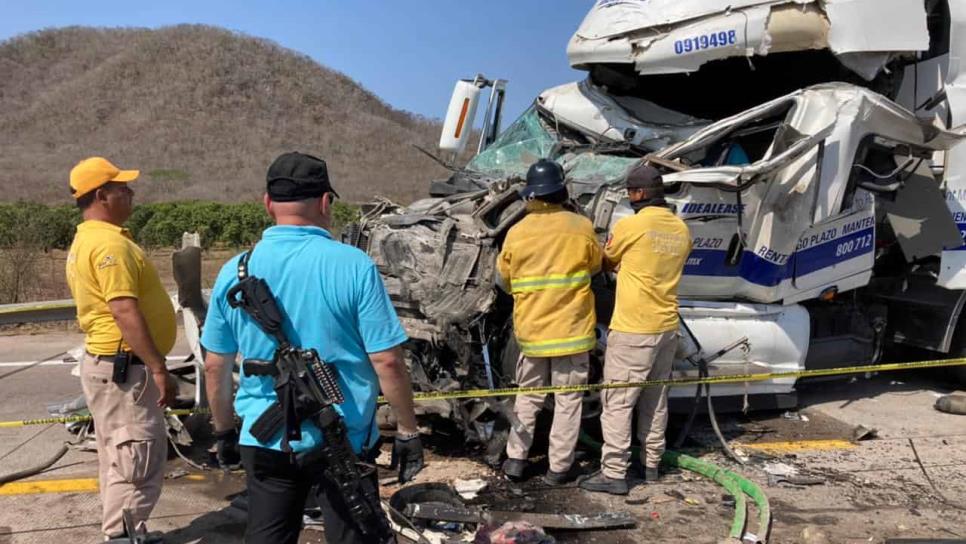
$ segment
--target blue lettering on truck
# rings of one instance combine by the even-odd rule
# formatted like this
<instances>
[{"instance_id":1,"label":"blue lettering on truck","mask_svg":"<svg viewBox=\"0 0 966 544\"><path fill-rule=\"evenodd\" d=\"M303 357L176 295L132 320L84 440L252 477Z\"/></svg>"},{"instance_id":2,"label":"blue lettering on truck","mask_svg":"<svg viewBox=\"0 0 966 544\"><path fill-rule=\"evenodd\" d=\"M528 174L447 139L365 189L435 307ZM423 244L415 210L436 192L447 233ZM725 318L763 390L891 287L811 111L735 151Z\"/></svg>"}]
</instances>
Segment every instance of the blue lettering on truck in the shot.
<instances>
[{"instance_id":1,"label":"blue lettering on truck","mask_svg":"<svg viewBox=\"0 0 966 544\"><path fill-rule=\"evenodd\" d=\"M836 227L831 227L802 238L791 256L763 245L753 251L746 250L736 267L726 264L726 248L724 243L714 248L709 247L708 238L696 237L693 242L693 249L686 263L684 273L691 276L740 277L749 282L772 288L785 280L796 276L800 277L870 253L874 248L874 218L867 217ZM966 231L966 223L961 228Z\"/></svg>"},{"instance_id":2,"label":"blue lettering on truck","mask_svg":"<svg viewBox=\"0 0 966 544\"><path fill-rule=\"evenodd\" d=\"M732 30L713 32L679 40L674 41L674 51L676 55L681 55L701 50L725 47L736 44L737 40L737 32L733 28Z\"/></svg>"},{"instance_id":3,"label":"blue lettering on truck","mask_svg":"<svg viewBox=\"0 0 966 544\"><path fill-rule=\"evenodd\" d=\"M736 215L740 210L743 211L745 206L743 203L740 207L736 204L713 202L688 202L683 205L680 213L683 215Z\"/></svg>"}]
</instances>

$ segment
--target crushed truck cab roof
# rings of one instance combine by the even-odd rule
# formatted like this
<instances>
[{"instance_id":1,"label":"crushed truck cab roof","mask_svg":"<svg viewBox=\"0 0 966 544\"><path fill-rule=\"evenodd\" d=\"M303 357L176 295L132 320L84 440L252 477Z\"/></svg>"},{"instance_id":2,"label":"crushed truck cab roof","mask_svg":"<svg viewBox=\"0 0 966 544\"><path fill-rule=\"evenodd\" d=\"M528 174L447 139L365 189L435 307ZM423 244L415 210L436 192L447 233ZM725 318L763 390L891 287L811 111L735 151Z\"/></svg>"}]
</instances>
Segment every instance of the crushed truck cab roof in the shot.
<instances>
[{"instance_id":1,"label":"crushed truck cab roof","mask_svg":"<svg viewBox=\"0 0 966 544\"><path fill-rule=\"evenodd\" d=\"M727 2L712 0L600 0L589 12L568 45L568 56L573 67L584 68L592 64L612 63L633 64L638 74L645 75L693 72L709 61L731 57L753 57L788 51L828 49L845 65L869 81L896 55L929 49L929 40L924 3L920 0L737 0Z\"/></svg>"}]
</instances>

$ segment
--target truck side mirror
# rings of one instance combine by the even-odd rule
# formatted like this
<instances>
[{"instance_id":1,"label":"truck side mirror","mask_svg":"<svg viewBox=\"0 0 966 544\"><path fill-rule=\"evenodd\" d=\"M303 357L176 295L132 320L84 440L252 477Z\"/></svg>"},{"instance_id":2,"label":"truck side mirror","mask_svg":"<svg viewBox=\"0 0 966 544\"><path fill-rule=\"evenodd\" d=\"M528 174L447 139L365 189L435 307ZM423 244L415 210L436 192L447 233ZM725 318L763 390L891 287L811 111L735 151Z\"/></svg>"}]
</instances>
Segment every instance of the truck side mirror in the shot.
<instances>
[{"instance_id":1,"label":"truck side mirror","mask_svg":"<svg viewBox=\"0 0 966 544\"><path fill-rule=\"evenodd\" d=\"M459 154L465 149L473 130L473 125L482 87L481 76L474 80L458 80L455 86L443 125L439 146L441 151Z\"/></svg>"}]
</instances>

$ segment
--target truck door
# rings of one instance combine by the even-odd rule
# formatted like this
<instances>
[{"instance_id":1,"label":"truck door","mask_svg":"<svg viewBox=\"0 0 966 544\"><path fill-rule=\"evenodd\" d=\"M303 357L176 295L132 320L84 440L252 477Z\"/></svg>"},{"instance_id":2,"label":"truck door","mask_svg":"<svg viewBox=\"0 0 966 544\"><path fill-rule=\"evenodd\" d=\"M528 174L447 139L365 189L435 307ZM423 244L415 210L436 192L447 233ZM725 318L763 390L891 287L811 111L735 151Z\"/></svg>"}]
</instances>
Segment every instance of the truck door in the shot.
<instances>
[{"instance_id":1,"label":"truck door","mask_svg":"<svg viewBox=\"0 0 966 544\"><path fill-rule=\"evenodd\" d=\"M851 200L839 213L811 226L799 241L792 259L792 281L791 292L785 299L786 303L814 298L823 291L830 289L842 292L865 285L870 279L874 262L875 236L875 199L867 192L859 189Z\"/></svg>"},{"instance_id":2,"label":"truck door","mask_svg":"<svg viewBox=\"0 0 966 544\"><path fill-rule=\"evenodd\" d=\"M942 38L934 41L937 46L935 51L930 51L939 62L939 75L945 83L942 93L937 93L937 97L945 96L945 100L929 105L946 117L947 126L954 127L966 124L966 66L963 61L966 56L966 3L949 1L941 3L948 12L948 39L940 34L947 28L943 25L930 33ZM946 203L964 238L966 238L966 144L960 143L945 153L944 183L946 190ZM940 269L936 285L950 289L966 289L966 245L956 248L950 248L942 252ZM920 85L916 89L927 89L921 94L928 94L931 90L928 86ZM919 115L932 112L916 109Z\"/></svg>"}]
</instances>

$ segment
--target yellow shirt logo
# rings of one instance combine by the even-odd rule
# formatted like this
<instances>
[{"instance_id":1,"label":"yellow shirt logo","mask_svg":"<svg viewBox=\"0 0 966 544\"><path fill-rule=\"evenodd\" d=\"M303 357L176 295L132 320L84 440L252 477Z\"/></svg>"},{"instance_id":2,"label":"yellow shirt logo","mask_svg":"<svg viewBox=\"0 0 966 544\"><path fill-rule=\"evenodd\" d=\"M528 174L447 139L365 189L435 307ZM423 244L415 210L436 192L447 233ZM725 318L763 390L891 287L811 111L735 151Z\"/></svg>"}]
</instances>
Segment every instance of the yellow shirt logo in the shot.
<instances>
[{"instance_id":1,"label":"yellow shirt logo","mask_svg":"<svg viewBox=\"0 0 966 544\"><path fill-rule=\"evenodd\" d=\"M106 255L101 261L101 262L97 264L97 268L100 270L113 266L117 265L117 261L114 255Z\"/></svg>"}]
</instances>

